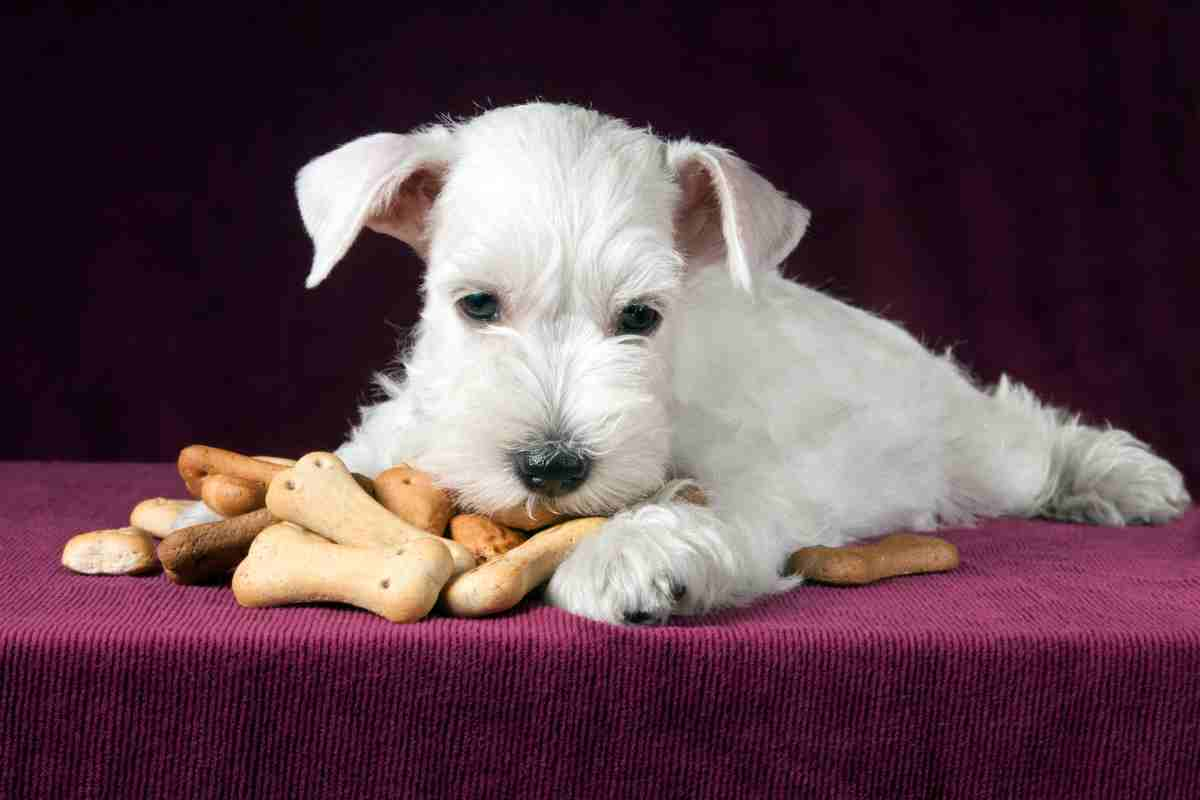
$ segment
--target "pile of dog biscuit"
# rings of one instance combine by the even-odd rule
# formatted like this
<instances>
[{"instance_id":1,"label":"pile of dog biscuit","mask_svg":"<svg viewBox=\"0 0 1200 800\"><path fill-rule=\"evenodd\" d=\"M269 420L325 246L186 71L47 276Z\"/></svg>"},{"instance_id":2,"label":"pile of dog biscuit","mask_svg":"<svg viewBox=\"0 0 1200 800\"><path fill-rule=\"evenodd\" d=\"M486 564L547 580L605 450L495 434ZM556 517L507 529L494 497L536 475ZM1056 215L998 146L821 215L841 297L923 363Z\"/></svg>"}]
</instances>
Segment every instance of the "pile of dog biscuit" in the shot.
<instances>
[{"instance_id":1,"label":"pile of dog biscuit","mask_svg":"<svg viewBox=\"0 0 1200 800\"><path fill-rule=\"evenodd\" d=\"M134 507L128 527L78 534L65 545L61 563L83 574L142 574L161 570L178 585L231 581L236 600L246 608L316 602L347 603L398 623L424 618L434 607L456 616L477 617L507 611L547 580L581 540L597 532L606 517L566 518L540 507L531 513L523 507L490 516L456 513L452 496L437 486L431 476L403 465L387 470L373 479L351 473L334 453L312 452L298 460L251 456L195 444L182 450L177 465L188 491L226 519L171 531L177 514L193 501L153 498ZM841 584L861 584L897 575L949 570L959 565L954 545L925 535L895 534L876 543L842 548L805 548L792 556L788 567L812 580ZM698 490L683 499L704 503Z\"/></svg>"}]
</instances>

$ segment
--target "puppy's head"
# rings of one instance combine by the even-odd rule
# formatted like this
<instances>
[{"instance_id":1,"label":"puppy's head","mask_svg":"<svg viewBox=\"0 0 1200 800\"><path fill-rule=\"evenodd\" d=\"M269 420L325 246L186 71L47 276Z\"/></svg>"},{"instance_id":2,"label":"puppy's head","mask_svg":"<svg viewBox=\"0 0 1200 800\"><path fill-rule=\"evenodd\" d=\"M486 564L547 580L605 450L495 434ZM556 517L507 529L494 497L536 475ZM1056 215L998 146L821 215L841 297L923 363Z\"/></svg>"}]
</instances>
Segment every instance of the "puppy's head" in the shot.
<instances>
[{"instance_id":1,"label":"puppy's head","mask_svg":"<svg viewBox=\"0 0 1200 800\"><path fill-rule=\"evenodd\" d=\"M364 226L407 242L427 263L421 319L406 359L404 385L383 378L385 391L406 397L405 458L440 477L466 505L485 512L539 499L572 514L611 513L660 487L671 466L670 358L674 331L687 308L686 287L697 271L718 266L728 272L731 291L753 291L755 273L773 270L796 245L809 215L726 150L685 140L668 142L609 117L577 107L537 103L491 110L467 122L426 127L405 135L381 134L363 137L313 161L299 173L297 188L301 214L317 251L306 285L313 288L329 274Z\"/></svg>"}]
</instances>

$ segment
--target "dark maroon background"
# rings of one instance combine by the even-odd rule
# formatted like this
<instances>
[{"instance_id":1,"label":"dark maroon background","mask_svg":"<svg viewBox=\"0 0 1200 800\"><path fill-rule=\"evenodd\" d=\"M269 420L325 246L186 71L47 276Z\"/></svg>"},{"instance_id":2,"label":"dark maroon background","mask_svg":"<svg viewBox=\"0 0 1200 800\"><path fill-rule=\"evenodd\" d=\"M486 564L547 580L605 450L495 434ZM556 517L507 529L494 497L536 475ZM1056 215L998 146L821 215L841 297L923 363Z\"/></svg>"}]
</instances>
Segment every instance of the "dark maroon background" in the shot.
<instances>
[{"instance_id":1,"label":"dark maroon background","mask_svg":"<svg viewBox=\"0 0 1200 800\"><path fill-rule=\"evenodd\" d=\"M338 444L374 370L387 365L400 329L413 322L419 262L399 242L366 233L326 284L311 293L301 287L311 253L292 196L292 177L304 161L367 131L408 129L433 118L536 97L581 102L670 134L726 143L815 212L812 230L788 266L789 273L904 323L933 346L949 346L987 382L1006 369L1050 400L1137 432L1200 480L1200 368L1197 101L1200 29L1195 15L1138 3L1125 10L1019 15L895 3L891 12L830 12L794 2L759 11L710 11L693 2L573 12L538 3L465 12L415 11L403 2L374 17L331 2L323 10L90 12L56 7L20 12L5 24L8 80L5 164L8 237L3 343L16 377L4 401L0 458L167 460L190 441L285 455Z\"/></svg>"}]
</instances>

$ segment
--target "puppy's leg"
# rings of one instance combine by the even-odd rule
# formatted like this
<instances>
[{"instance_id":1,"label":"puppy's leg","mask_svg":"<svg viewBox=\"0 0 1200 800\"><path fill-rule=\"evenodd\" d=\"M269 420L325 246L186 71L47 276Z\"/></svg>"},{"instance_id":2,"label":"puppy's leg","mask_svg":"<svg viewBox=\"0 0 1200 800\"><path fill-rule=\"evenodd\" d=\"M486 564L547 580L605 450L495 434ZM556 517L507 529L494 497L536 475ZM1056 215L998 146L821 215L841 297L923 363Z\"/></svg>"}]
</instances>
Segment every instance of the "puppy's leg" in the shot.
<instances>
[{"instance_id":1,"label":"puppy's leg","mask_svg":"<svg viewBox=\"0 0 1200 800\"><path fill-rule=\"evenodd\" d=\"M745 601L796 582L779 576L775 559L762 559L754 543L739 526L725 522L711 509L674 500L680 484L670 484L655 499L614 516L594 537L584 540L556 571L544 592L547 602L577 614L605 622L639 624L663 622L674 613L697 614Z\"/></svg>"},{"instance_id":2,"label":"puppy's leg","mask_svg":"<svg viewBox=\"0 0 1200 800\"><path fill-rule=\"evenodd\" d=\"M404 386L385 378L379 378L378 382L390 397L383 402L360 409L361 421L351 432L347 440L334 452L351 471L373 478L381 472L405 461L418 445L417 433L420 426L416 423L411 401Z\"/></svg>"},{"instance_id":3,"label":"puppy's leg","mask_svg":"<svg viewBox=\"0 0 1200 800\"><path fill-rule=\"evenodd\" d=\"M1134 523L1163 523L1179 517L1191 501L1179 471L1126 431L1085 426L1065 411L1042 405L1028 389L1003 377L991 391L963 398L952 420L954 431L948 446L952 500L969 515L994 516L1043 516L1076 521L1119 526Z\"/></svg>"}]
</instances>

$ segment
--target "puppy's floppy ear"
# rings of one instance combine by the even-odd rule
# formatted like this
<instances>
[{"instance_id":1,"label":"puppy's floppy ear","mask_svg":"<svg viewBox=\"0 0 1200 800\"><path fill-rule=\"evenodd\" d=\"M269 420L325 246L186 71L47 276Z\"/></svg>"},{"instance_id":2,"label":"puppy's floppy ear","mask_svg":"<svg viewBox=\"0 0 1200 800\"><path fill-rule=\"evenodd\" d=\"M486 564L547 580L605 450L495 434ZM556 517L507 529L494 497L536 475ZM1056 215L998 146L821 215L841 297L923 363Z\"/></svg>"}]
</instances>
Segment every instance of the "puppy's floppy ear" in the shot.
<instances>
[{"instance_id":1,"label":"puppy's floppy ear","mask_svg":"<svg viewBox=\"0 0 1200 800\"><path fill-rule=\"evenodd\" d=\"M698 266L725 260L734 284L748 291L752 290L754 273L774 270L794 249L807 228L811 213L759 176L747 163L725 149L684 139L667 143L667 160L683 192L675 216L676 245L690 264Z\"/></svg>"},{"instance_id":2,"label":"puppy's floppy ear","mask_svg":"<svg viewBox=\"0 0 1200 800\"><path fill-rule=\"evenodd\" d=\"M380 133L359 138L315 159L300 170L295 184L301 216L315 247L314 260L306 282L308 289L319 285L345 254L364 226L404 241L424 258L427 250L429 212L441 188L450 159L451 133L444 126L433 126L406 135Z\"/></svg>"}]
</instances>

